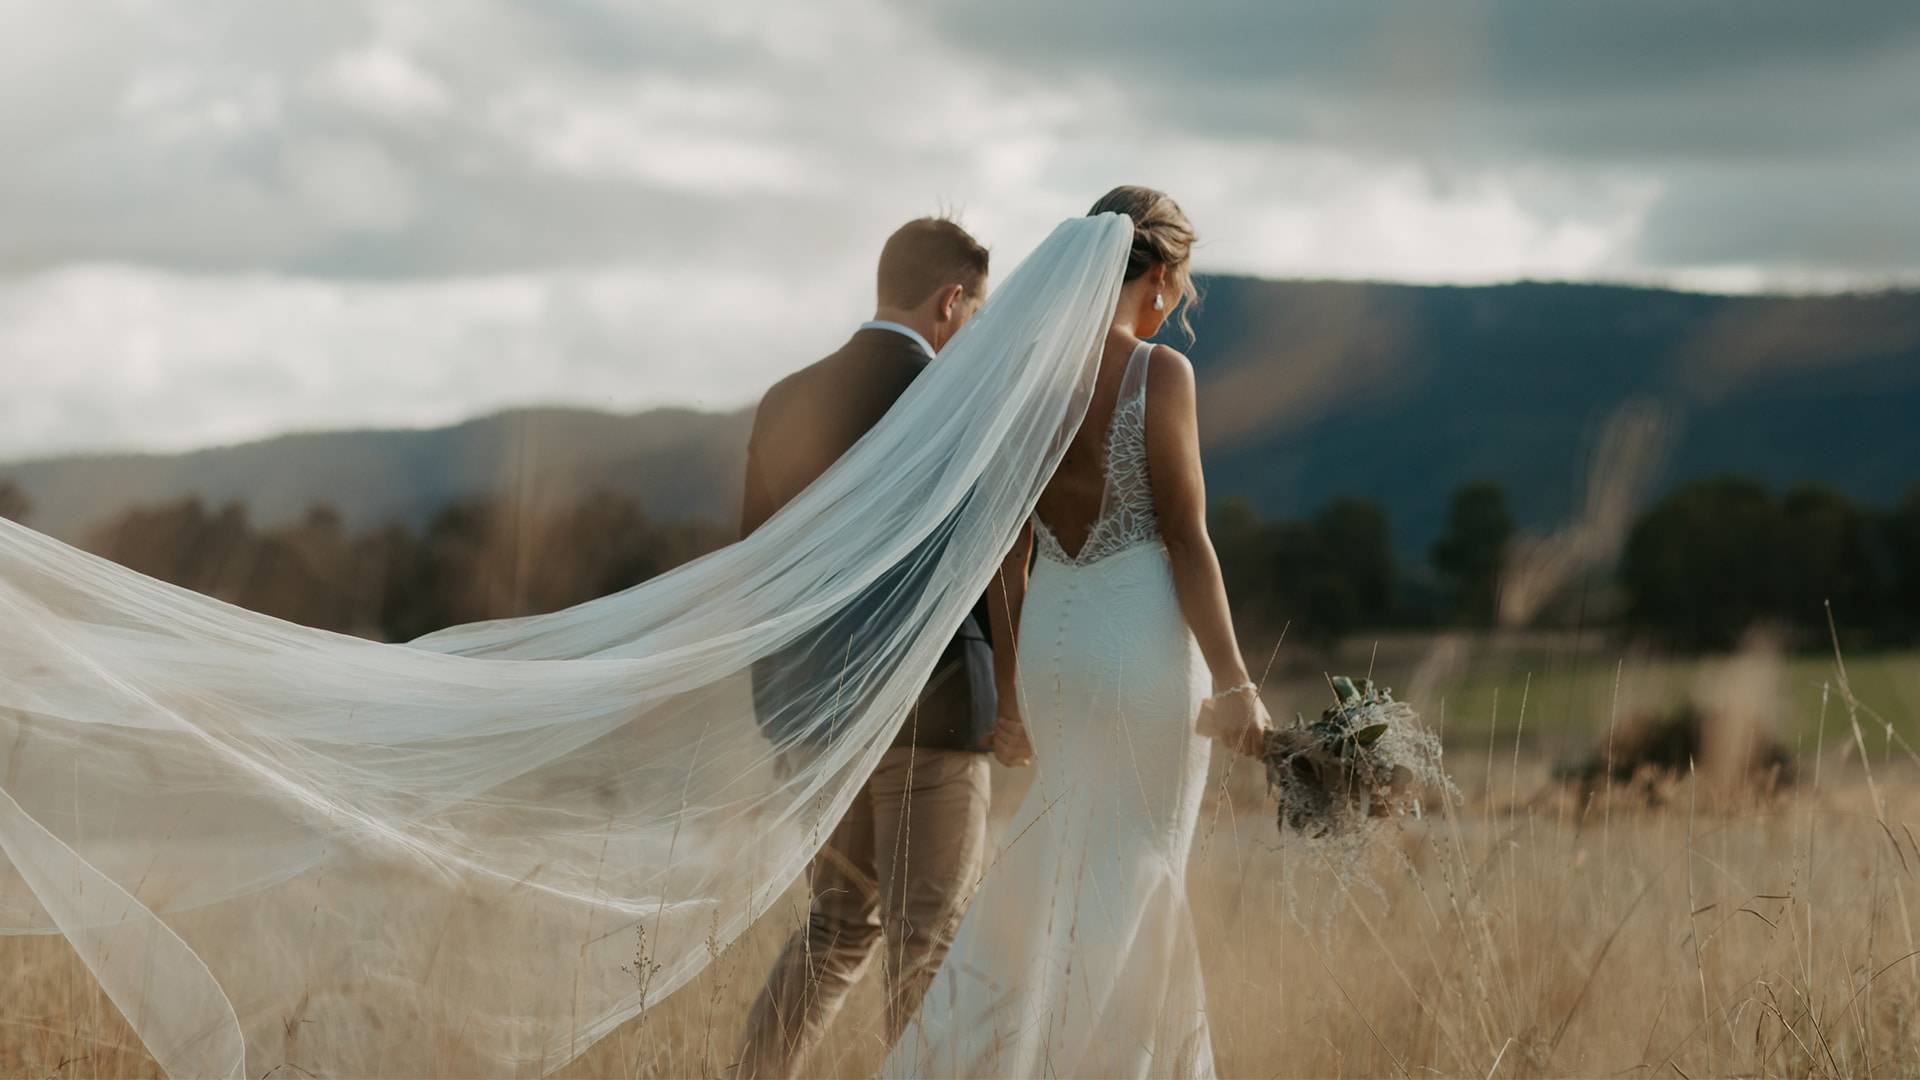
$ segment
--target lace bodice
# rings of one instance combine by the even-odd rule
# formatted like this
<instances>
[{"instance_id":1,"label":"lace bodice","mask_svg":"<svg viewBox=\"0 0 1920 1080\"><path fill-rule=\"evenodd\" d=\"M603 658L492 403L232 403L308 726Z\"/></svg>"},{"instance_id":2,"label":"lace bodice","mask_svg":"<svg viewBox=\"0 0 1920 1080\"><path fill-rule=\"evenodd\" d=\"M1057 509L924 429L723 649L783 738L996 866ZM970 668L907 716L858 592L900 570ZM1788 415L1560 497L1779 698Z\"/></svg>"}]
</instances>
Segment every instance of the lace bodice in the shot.
<instances>
[{"instance_id":1,"label":"lace bodice","mask_svg":"<svg viewBox=\"0 0 1920 1080\"><path fill-rule=\"evenodd\" d=\"M1105 450L1103 507L1078 553L1070 556L1037 512L1033 517L1036 544L1042 557L1071 566L1084 566L1144 544L1158 542L1160 536L1148 468L1146 441L1146 359L1153 346L1143 342L1131 356L1109 426Z\"/></svg>"}]
</instances>

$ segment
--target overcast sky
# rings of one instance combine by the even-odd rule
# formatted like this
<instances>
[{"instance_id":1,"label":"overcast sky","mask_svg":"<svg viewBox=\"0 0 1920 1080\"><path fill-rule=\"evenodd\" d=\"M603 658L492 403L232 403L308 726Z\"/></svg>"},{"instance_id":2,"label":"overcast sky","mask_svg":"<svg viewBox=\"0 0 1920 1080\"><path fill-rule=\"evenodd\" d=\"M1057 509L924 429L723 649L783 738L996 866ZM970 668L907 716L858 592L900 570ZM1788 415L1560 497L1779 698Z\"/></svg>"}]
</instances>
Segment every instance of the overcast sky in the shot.
<instances>
[{"instance_id":1,"label":"overcast sky","mask_svg":"<svg viewBox=\"0 0 1920 1080\"><path fill-rule=\"evenodd\" d=\"M956 0L952 2L477 2L0 0L0 460L98 448L180 449L311 427L441 424L514 403L740 406L778 375L834 347L870 307L871 263L886 232L911 215L951 209L994 249L999 277L1050 227L1120 181L1160 185L1182 200L1203 234L1203 270L1475 283L1522 277L1666 282L1722 290L1872 287L1920 279L1920 4L1675 0L1514 0L1510 3L1235 0Z\"/></svg>"}]
</instances>

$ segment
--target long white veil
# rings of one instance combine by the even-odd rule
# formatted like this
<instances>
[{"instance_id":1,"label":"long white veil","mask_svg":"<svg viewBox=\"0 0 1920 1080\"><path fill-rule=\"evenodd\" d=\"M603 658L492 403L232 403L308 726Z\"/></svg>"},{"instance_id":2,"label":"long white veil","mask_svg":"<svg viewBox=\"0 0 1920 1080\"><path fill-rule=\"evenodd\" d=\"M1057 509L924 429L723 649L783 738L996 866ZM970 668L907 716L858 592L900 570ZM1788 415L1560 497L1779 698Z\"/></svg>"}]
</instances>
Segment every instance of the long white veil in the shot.
<instances>
[{"instance_id":1,"label":"long white veil","mask_svg":"<svg viewBox=\"0 0 1920 1080\"><path fill-rule=\"evenodd\" d=\"M823 477L750 538L635 588L550 615L456 627L406 645L383 645L292 625L156 581L0 520L0 933L64 933L161 1066L174 1076L257 1075L283 1063L321 1074L547 1072L687 981L790 885L850 801L1034 504L1083 414L1132 237L1128 218L1109 215L1066 221L1020 266L879 425Z\"/></svg>"}]
</instances>

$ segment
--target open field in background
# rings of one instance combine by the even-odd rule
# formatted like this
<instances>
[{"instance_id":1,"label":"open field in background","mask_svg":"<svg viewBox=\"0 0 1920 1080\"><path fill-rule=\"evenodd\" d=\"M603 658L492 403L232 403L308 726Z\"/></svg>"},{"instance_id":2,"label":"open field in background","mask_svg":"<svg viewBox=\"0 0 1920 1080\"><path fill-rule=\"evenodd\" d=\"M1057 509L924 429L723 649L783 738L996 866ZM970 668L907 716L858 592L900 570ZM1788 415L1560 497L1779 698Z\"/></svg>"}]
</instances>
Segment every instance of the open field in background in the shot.
<instances>
[{"instance_id":1,"label":"open field in background","mask_svg":"<svg viewBox=\"0 0 1920 1080\"><path fill-rule=\"evenodd\" d=\"M1761 644L1729 656L1676 656L1622 648L1612 635L1533 632L1498 636L1403 634L1378 637L1356 635L1330 654L1285 646L1268 679L1268 700L1276 715L1313 714L1331 701L1322 673L1360 676L1370 669L1401 698L1413 702L1450 743L1519 737L1525 745L1552 753L1583 747L1604 734L1611 720L1624 721L1690 697L1705 705L1740 710L1789 746L1812 753L1818 743L1824 690L1828 725L1846 718L1833 654L1815 651L1783 655ZM1887 750L1884 721L1910 743L1920 742L1920 650L1845 655L1845 670L1876 758ZM1256 676L1268 657L1254 656ZM1828 727L1828 747L1840 728Z\"/></svg>"},{"instance_id":2,"label":"open field in background","mask_svg":"<svg viewBox=\"0 0 1920 1080\"><path fill-rule=\"evenodd\" d=\"M1663 661L1540 638L1459 645L1415 639L1381 642L1375 673L1423 705L1445 695L1450 766L1467 797L1454 813L1405 824L1375 849L1369 871L1378 891L1343 886L1308 849L1280 845L1255 770L1216 759L1214 791L1204 811L1190 882L1220 1070L1235 1076L1910 1076L1920 1072L1920 765L1862 719L1870 755L1862 767L1843 703L1833 695L1821 736L1819 686L1834 677L1830 658ZM1657 808L1614 788L1583 798L1563 793L1547 777L1553 758L1605 731L1617 669L1622 701L1658 703L1688 687L1777 689L1764 708L1802 754L1800 787L1771 801L1727 793L1704 779L1671 783ZM62 939L0 937L0 1073L11 1076L150 1076L155 1070ZM709 1076L721 1072L778 944L803 915L798 891L693 983L562 1071L565 1076ZM1854 693L1911 737L1920 697L1920 657L1848 657ZM879 1063L877 988L870 978L811 1067L820 1074L863 1075ZM1270 687L1277 708L1317 708L1323 697L1310 695L1323 657L1291 657ZM1324 661L1335 672L1363 672L1371 643ZM1009 814L1025 779L999 771L996 805ZM1519 723L1519 692L1532 674L1525 725Z\"/></svg>"}]
</instances>

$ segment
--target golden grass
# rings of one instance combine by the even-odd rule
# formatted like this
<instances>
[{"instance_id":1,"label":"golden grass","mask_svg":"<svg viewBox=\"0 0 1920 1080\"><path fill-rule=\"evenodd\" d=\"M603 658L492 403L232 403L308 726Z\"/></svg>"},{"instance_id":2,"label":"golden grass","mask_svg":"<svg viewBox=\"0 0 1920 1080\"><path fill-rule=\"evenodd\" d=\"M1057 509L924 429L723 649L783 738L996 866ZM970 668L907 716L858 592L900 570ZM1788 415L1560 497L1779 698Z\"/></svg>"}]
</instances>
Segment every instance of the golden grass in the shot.
<instances>
[{"instance_id":1,"label":"golden grass","mask_svg":"<svg viewBox=\"0 0 1920 1080\"><path fill-rule=\"evenodd\" d=\"M1877 812L1863 773L1829 753L1817 786L1766 805L1744 804L1683 781L1657 810L1600 795L1583 808L1564 797L1513 798L1546 791L1543 764L1504 752L1453 764L1470 795L1455 815L1413 823L1376 848L1372 871L1380 892L1347 891L1311 855L1280 845L1249 768L1221 776L1201 824L1189 891L1201 938L1218 1066L1237 1076L1685 1076L1914 1075L1920 1072L1920 894L1920 774L1881 766L1872 779L1886 806ZM5 1008L0 1014L0 1073L26 1076L152 1076L155 1068L59 937L0 938ZM626 1025L564 1071L567 1076L709 1076L725 1069L745 1012L781 938L800 915L796 896L667 1003ZM866 985L811 1066L820 1074L861 1075L879 1063L876 988Z\"/></svg>"}]
</instances>

